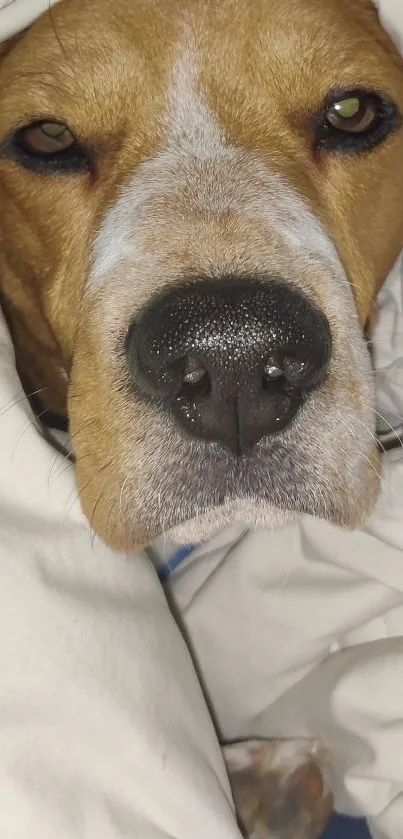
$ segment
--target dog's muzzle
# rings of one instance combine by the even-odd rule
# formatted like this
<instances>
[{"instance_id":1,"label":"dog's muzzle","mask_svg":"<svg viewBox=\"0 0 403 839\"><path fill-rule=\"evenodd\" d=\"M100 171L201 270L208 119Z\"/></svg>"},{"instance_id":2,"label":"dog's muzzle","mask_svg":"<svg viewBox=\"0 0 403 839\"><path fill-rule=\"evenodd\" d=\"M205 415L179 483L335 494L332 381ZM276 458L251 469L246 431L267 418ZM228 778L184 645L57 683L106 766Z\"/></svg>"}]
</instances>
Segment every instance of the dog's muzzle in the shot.
<instances>
[{"instance_id":1,"label":"dog's muzzle","mask_svg":"<svg viewBox=\"0 0 403 839\"><path fill-rule=\"evenodd\" d=\"M278 281L263 282L234 278L217 281L198 281L166 293L153 300L131 326L126 343L127 356L135 385L146 395L161 402L194 437L216 441L237 455L245 454L262 438L284 429L289 425L312 390L320 386L324 380L331 352L331 334L325 315L297 287Z\"/></svg>"}]
</instances>

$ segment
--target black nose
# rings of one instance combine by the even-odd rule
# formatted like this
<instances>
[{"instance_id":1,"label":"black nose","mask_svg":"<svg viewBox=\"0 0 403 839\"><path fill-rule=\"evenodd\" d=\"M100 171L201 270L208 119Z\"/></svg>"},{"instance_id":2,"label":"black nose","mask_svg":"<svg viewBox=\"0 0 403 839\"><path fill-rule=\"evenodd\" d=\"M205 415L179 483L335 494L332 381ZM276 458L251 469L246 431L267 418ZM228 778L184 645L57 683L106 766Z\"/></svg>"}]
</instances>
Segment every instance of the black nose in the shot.
<instances>
[{"instance_id":1,"label":"black nose","mask_svg":"<svg viewBox=\"0 0 403 839\"><path fill-rule=\"evenodd\" d=\"M140 390L163 403L193 436L218 442L238 455L246 452L262 438L285 428L292 421L308 394L323 382L331 352L331 335L326 317L300 290L283 282L228 278L221 281L198 281L164 294L153 301L130 327L126 342L126 350L133 380Z\"/></svg>"}]
</instances>

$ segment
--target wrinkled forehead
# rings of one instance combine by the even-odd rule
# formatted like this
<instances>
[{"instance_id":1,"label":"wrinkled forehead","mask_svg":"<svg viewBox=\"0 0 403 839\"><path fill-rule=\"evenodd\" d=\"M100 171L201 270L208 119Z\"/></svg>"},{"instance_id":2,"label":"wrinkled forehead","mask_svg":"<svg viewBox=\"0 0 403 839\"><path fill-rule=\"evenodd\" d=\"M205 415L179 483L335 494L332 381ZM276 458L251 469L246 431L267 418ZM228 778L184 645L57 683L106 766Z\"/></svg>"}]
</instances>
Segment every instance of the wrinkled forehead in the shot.
<instances>
[{"instance_id":1,"label":"wrinkled forehead","mask_svg":"<svg viewBox=\"0 0 403 839\"><path fill-rule=\"evenodd\" d=\"M118 143L129 136L133 149L152 151L163 145L173 85L181 85L180 94L185 96L187 79L196 94L200 89L232 143L264 148L273 136L297 127L300 118L319 107L329 88L361 85L393 91L399 76L380 34L374 37L371 13L364 0L354 0L358 13L341 0L273 0L148 0L65 0L26 33L1 68L0 75L6 94L2 120L12 120L17 112L20 122L45 114L63 120L92 143Z\"/></svg>"}]
</instances>

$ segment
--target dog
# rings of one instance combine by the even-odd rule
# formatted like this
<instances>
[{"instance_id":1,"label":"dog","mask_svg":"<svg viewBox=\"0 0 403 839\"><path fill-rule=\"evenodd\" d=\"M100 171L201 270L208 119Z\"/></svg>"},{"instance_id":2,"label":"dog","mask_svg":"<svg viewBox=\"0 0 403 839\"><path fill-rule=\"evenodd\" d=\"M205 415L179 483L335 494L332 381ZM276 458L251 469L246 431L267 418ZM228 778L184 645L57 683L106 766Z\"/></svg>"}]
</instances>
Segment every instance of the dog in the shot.
<instances>
[{"instance_id":1,"label":"dog","mask_svg":"<svg viewBox=\"0 0 403 839\"><path fill-rule=\"evenodd\" d=\"M12 333L19 373L26 392L44 423L69 429L81 502L94 531L113 548L131 553L168 529L178 541L202 539L234 519L251 526L274 527L302 512L321 517L347 528L360 527L375 506L380 484L371 363L366 336L376 317L376 295L403 246L403 60L382 28L371 0L289 0L286 13L280 0L114 0L63 0L25 32L9 40L0 52L0 300ZM261 809L245 801L242 783L238 791L247 831L265 837ZM300 835L317 836L329 815L330 800L320 783L313 798L317 828ZM294 778L298 768L285 749L279 777ZM235 789L245 766L230 764ZM299 776L298 790L310 788L311 780ZM313 764L305 753L301 765Z\"/></svg>"},{"instance_id":2,"label":"dog","mask_svg":"<svg viewBox=\"0 0 403 839\"><path fill-rule=\"evenodd\" d=\"M8 42L1 57L0 176L1 201L0 244L1 301L13 336L19 370L26 392L39 395L43 409L68 419L82 505L96 533L118 550L133 551L167 529L184 541L203 538L233 519L270 528L303 511L349 528L359 527L373 508L379 489L371 368L364 330L374 319L374 298L402 246L403 64L369 0L321 0L294 0L285 8L276 0L226 0L222 3L125 0L63 0L25 33Z\"/></svg>"}]
</instances>

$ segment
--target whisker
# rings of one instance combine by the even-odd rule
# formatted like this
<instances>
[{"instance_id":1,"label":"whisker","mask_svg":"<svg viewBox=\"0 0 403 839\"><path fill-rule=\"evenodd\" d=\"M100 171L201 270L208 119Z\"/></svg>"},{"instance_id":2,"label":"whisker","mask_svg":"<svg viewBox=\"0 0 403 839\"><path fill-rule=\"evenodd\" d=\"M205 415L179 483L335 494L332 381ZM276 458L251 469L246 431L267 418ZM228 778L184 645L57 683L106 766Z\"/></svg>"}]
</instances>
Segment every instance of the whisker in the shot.
<instances>
[{"instance_id":1,"label":"whisker","mask_svg":"<svg viewBox=\"0 0 403 839\"><path fill-rule=\"evenodd\" d=\"M89 426L93 423L93 419L94 418L90 417L81 424L81 425L70 434L70 438L72 442L73 441L80 436L83 432L87 430Z\"/></svg>"},{"instance_id":2,"label":"whisker","mask_svg":"<svg viewBox=\"0 0 403 839\"><path fill-rule=\"evenodd\" d=\"M399 443L399 445L402 445L402 439L401 437L393 427L383 415L373 408L371 408L371 409L375 415L379 417L389 428L396 438Z\"/></svg>"},{"instance_id":3,"label":"whisker","mask_svg":"<svg viewBox=\"0 0 403 839\"><path fill-rule=\"evenodd\" d=\"M54 19L53 12L50 2L49 1L49 5L48 12L52 27L53 30L57 41L65 58L68 62L68 56L60 37L56 27Z\"/></svg>"},{"instance_id":4,"label":"whisker","mask_svg":"<svg viewBox=\"0 0 403 839\"><path fill-rule=\"evenodd\" d=\"M392 344L393 342L390 338L373 336L375 337L370 338L366 340L365 341L366 344L374 344L376 347L376 344L381 343L388 343ZM403 335L403 331L401 332L397 331L393 331L393 339L396 337L402 337Z\"/></svg>"},{"instance_id":5,"label":"whisker","mask_svg":"<svg viewBox=\"0 0 403 839\"><path fill-rule=\"evenodd\" d=\"M100 494L94 506L91 516L90 520L91 542L92 546L92 550L94 550L95 540L97 536L94 526L94 522L96 511L101 500L104 496L105 492L105 488Z\"/></svg>"},{"instance_id":6,"label":"whisker","mask_svg":"<svg viewBox=\"0 0 403 839\"><path fill-rule=\"evenodd\" d=\"M63 524L66 524L68 516L80 496L94 480L97 480L100 474L101 474L114 463L112 460L102 466L96 473L92 475L86 483L75 493L72 501L69 505L64 519Z\"/></svg>"},{"instance_id":7,"label":"whisker","mask_svg":"<svg viewBox=\"0 0 403 839\"><path fill-rule=\"evenodd\" d=\"M74 461L70 459L75 453L71 451L65 455L58 453L68 462L61 470L51 477L50 481L54 481L63 476L68 470L72 468L74 469L75 465ZM80 462L86 458L91 456L91 454L87 452L80 456Z\"/></svg>"},{"instance_id":8,"label":"whisker","mask_svg":"<svg viewBox=\"0 0 403 839\"><path fill-rule=\"evenodd\" d=\"M4 416L11 410L15 407L27 400L28 400L34 396L38 395L48 389L44 387L33 392L27 395L23 394L20 398L13 400L12 399L10 404L5 407L0 414L0 420Z\"/></svg>"},{"instance_id":9,"label":"whisker","mask_svg":"<svg viewBox=\"0 0 403 839\"><path fill-rule=\"evenodd\" d=\"M385 448L374 432L361 420L357 417L355 417L355 422L358 422L367 432L373 440L375 442L376 446L380 446L382 448L383 452L385 452Z\"/></svg>"},{"instance_id":10,"label":"whisker","mask_svg":"<svg viewBox=\"0 0 403 839\"><path fill-rule=\"evenodd\" d=\"M381 483L381 486L383 482L382 473L377 470L375 466L367 455L363 454L362 456L368 463L378 479Z\"/></svg>"},{"instance_id":11,"label":"whisker","mask_svg":"<svg viewBox=\"0 0 403 839\"><path fill-rule=\"evenodd\" d=\"M11 456L11 463L14 464L14 460L16 455L16 453L18 446L29 429L32 428L32 420L28 419L23 428L14 445L13 450ZM45 408L37 417L38 421L42 415L46 412Z\"/></svg>"},{"instance_id":12,"label":"whisker","mask_svg":"<svg viewBox=\"0 0 403 839\"><path fill-rule=\"evenodd\" d=\"M129 479L129 475L128 474L124 480L123 480L120 492L119 503L119 511L122 518L123 520L124 518L122 507L124 489Z\"/></svg>"}]
</instances>

